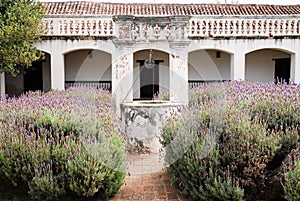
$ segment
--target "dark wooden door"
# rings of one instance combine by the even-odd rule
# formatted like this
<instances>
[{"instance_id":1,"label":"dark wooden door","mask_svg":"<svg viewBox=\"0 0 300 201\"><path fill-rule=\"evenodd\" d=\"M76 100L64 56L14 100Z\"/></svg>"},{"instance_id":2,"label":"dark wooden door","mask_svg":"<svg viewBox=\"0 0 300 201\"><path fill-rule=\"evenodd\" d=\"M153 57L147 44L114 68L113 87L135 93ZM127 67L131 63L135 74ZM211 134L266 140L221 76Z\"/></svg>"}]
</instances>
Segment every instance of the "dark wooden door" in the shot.
<instances>
[{"instance_id":1,"label":"dark wooden door","mask_svg":"<svg viewBox=\"0 0 300 201\"><path fill-rule=\"evenodd\" d=\"M275 73L274 78L277 84L278 80L280 82L285 82L289 83L290 77L290 65L291 61L290 58L286 58L282 59L275 59Z\"/></svg>"}]
</instances>

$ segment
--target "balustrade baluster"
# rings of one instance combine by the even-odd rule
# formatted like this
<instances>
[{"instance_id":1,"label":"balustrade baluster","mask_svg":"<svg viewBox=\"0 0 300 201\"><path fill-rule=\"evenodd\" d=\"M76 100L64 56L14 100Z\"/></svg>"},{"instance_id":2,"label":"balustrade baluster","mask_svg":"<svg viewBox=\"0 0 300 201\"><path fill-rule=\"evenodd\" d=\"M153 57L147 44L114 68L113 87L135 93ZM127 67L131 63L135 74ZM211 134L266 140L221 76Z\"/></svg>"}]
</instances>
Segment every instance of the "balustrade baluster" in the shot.
<instances>
[{"instance_id":1,"label":"balustrade baluster","mask_svg":"<svg viewBox=\"0 0 300 201\"><path fill-rule=\"evenodd\" d=\"M285 20L285 25L286 35L291 35L291 29L290 28L291 20Z\"/></svg>"},{"instance_id":2,"label":"balustrade baluster","mask_svg":"<svg viewBox=\"0 0 300 201\"><path fill-rule=\"evenodd\" d=\"M238 34L239 36L243 35L242 31L243 29L242 24L242 20L239 19L238 21L239 25Z\"/></svg>"},{"instance_id":3,"label":"balustrade baluster","mask_svg":"<svg viewBox=\"0 0 300 201\"><path fill-rule=\"evenodd\" d=\"M254 33L252 33L256 36L259 36L261 32L261 21L259 20L254 20Z\"/></svg>"},{"instance_id":4,"label":"balustrade baluster","mask_svg":"<svg viewBox=\"0 0 300 201\"><path fill-rule=\"evenodd\" d=\"M297 20L294 20L294 26L293 31L294 29L294 35L300 34L299 33L299 25L298 27L299 24Z\"/></svg>"},{"instance_id":5,"label":"balustrade baluster","mask_svg":"<svg viewBox=\"0 0 300 201\"><path fill-rule=\"evenodd\" d=\"M239 25L237 23L238 21L234 19L233 21L232 19L233 25L232 30L232 34L233 36L237 36L238 29L237 25Z\"/></svg>"},{"instance_id":6,"label":"balustrade baluster","mask_svg":"<svg viewBox=\"0 0 300 201\"><path fill-rule=\"evenodd\" d=\"M84 24L84 35L83 33L84 36L88 35L88 27L87 20L85 19L83 20Z\"/></svg>"},{"instance_id":7,"label":"balustrade baluster","mask_svg":"<svg viewBox=\"0 0 300 201\"><path fill-rule=\"evenodd\" d=\"M269 30L268 24L268 20L263 20L262 23L262 30L261 34L264 35L268 35L268 28Z\"/></svg>"},{"instance_id":8,"label":"balustrade baluster","mask_svg":"<svg viewBox=\"0 0 300 201\"><path fill-rule=\"evenodd\" d=\"M99 35L98 30L99 30L98 25L98 20L93 20L93 26L94 28L93 35Z\"/></svg>"},{"instance_id":9,"label":"balustrade baluster","mask_svg":"<svg viewBox=\"0 0 300 201\"><path fill-rule=\"evenodd\" d=\"M189 21L189 35L192 36L194 35L195 29L195 21L193 20L191 21Z\"/></svg>"},{"instance_id":10,"label":"balustrade baluster","mask_svg":"<svg viewBox=\"0 0 300 201\"><path fill-rule=\"evenodd\" d=\"M66 25L66 31L67 35L72 35L71 30L71 23L72 21L71 20L67 20L65 21Z\"/></svg>"},{"instance_id":11,"label":"balustrade baluster","mask_svg":"<svg viewBox=\"0 0 300 201\"><path fill-rule=\"evenodd\" d=\"M270 35L272 36L276 35L275 32L275 20L270 20L270 30L271 28Z\"/></svg>"}]
</instances>

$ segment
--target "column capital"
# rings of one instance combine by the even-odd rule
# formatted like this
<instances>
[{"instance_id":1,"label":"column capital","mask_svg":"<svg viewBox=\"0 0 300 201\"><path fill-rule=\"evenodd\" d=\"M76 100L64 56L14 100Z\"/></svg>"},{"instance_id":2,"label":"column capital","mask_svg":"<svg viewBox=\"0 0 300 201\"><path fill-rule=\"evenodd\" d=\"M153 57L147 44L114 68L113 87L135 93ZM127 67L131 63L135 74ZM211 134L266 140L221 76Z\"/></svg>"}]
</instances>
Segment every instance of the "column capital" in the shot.
<instances>
[{"instance_id":1,"label":"column capital","mask_svg":"<svg viewBox=\"0 0 300 201\"><path fill-rule=\"evenodd\" d=\"M179 41L170 41L169 43L171 48L175 50L176 51L185 51L187 47L188 47L191 42L192 41L186 40L183 40Z\"/></svg>"},{"instance_id":2,"label":"column capital","mask_svg":"<svg viewBox=\"0 0 300 201\"><path fill-rule=\"evenodd\" d=\"M134 43L134 41L130 39L125 39L121 40L117 39L114 39L113 42L116 48L120 50L128 50L132 49L132 47Z\"/></svg>"}]
</instances>

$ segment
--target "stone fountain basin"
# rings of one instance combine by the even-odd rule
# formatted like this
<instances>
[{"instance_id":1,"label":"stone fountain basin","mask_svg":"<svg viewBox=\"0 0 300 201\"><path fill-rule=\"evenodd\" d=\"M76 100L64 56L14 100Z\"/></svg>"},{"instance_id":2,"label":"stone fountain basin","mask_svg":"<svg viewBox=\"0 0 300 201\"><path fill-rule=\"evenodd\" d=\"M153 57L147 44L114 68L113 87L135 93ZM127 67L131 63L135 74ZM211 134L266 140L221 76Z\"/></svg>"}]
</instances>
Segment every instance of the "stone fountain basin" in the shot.
<instances>
[{"instance_id":1,"label":"stone fountain basin","mask_svg":"<svg viewBox=\"0 0 300 201\"><path fill-rule=\"evenodd\" d=\"M122 103L121 106L126 107L130 106L131 107L173 107L182 106L180 105L182 104L173 102L161 100L142 100L140 101L135 101L126 103Z\"/></svg>"},{"instance_id":2,"label":"stone fountain basin","mask_svg":"<svg viewBox=\"0 0 300 201\"><path fill-rule=\"evenodd\" d=\"M153 100L147 101L135 101L128 103L121 103L121 115L123 127L123 130L127 133L131 149L132 152L143 153L159 153L159 151L162 147L159 141L161 130L166 120L173 114L178 114L182 108L182 104L167 101ZM143 152L142 148L146 149L146 152Z\"/></svg>"}]
</instances>

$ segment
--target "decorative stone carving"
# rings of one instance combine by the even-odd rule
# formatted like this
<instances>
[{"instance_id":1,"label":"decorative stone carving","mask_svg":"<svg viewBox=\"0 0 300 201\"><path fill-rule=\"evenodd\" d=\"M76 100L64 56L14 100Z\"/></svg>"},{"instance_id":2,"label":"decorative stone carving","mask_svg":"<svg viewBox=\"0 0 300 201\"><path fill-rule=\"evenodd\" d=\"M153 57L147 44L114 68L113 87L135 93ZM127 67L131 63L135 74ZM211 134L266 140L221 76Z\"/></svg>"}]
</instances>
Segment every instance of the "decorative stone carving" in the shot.
<instances>
[{"instance_id":1,"label":"decorative stone carving","mask_svg":"<svg viewBox=\"0 0 300 201\"><path fill-rule=\"evenodd\" d=\"M164 32L166 39L169 39L171 35L171 29L169 24L167 24L164 28Z\"/></svg>"},{"instance_id":2,"label":"decorative stone carving","mask_svg":"<svg viewBox=\"0 0 300 201\"><path fill-rule=\"evenodd\" d=\"M140 35L140 31L139 26L138 26L135 24L133 24L132 27L132 37L135 41Z\"/></svg>"},{"instance_id":3,"label":"decorative stone carving","mask_svg":"<svg viewBox=\"0 0 300 201\"><path fill-rule=\"evenodd\" d=\"M130 27L127 25L122 25L124 26L120 26L119 29L119 38L121 39L126 38L130 38Z\"/></svg>"},{"instance_id":4,"label":"decorative stone carving","mask_svg":"<svg viewBox=\"0 0 300 201\"><path fill-rule=\"evenodd\" d=\"M186 40L188 35L187 32L187 26L189 18L187 17L182 18L176 17L178 18L166 17L146 17L124 16L115 16L114 18L116 26L118 29L116 40L125 40L129 41L130 40L135 42L160 41L167 41Z\"/></svg>"},{"instance_id":5,"label":"decorative stone carving","mask_svg":"<svg viewBox=\"0 0 300 201\"><path fill-rule=\"evenodd\" d=\"M143 35L144 39L148 40L147 39L149 36L149 32L148 34L149 30L149 26L147 23L143 25Z\"/></svg>"},{"instance_id":6,"label":"decorative stone carving","mask_svg":"<svg viewBox=\"0 0 300 201\"><path fill-rule=\"evenodd\" d=\"M176 37L174 38L181 40L179 39L184 39L184 33L185 35L184 30L184 29L183 25L177 25L175 30L176 34Z\"/></svg>"},{"instance_id":7,"label":"decorative stone carving","mask_svg":"<svg viewBox=\"0 0 300 201\"><path fill-rule=\"evenodd\" d=\"M153 32L154 36L155 39L159 39L160 35L160 31L161 29L158 25L157 23L154 28L154 34Z\"/></svg>"}]
</instances>

